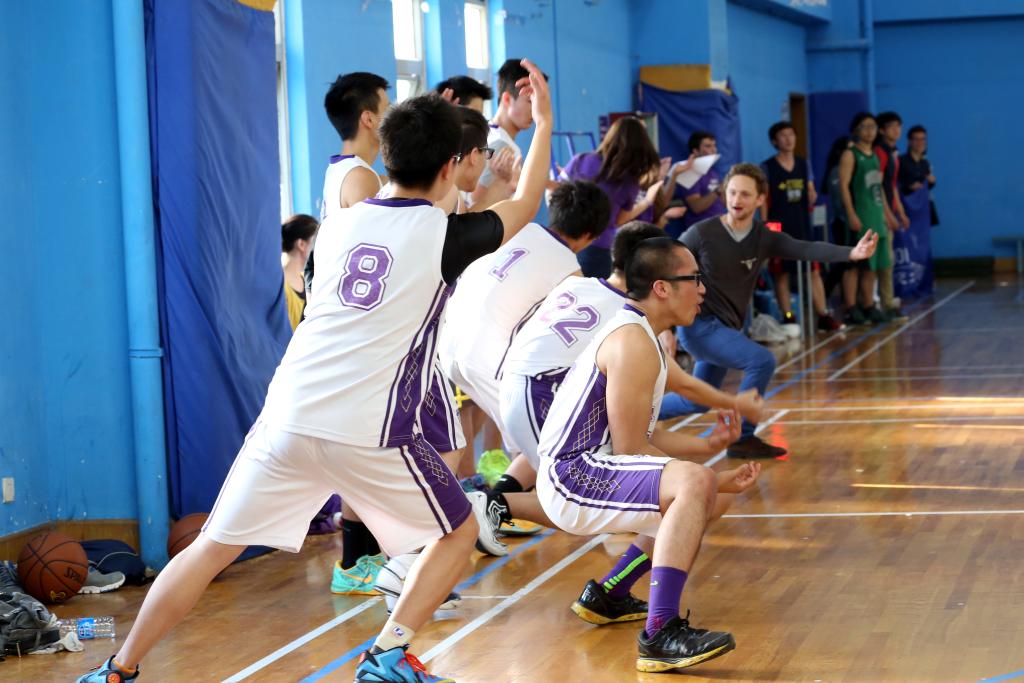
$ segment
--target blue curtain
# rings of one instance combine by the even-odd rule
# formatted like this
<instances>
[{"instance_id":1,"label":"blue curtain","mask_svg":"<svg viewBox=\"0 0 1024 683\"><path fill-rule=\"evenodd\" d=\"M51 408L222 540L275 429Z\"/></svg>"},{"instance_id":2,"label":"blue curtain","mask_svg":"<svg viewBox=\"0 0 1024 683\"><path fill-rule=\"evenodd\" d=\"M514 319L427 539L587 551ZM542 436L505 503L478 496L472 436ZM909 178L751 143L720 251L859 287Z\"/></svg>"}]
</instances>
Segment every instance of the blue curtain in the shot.
<instances>
[{"instance_id":1,"label":"blue curtain","mask_svg":"<svg viewBox=\"0 0 1024 683\"><path fill-rule=\"evenodd\" d=\"M689 156L688 139L693 132L704 130L711 132L716 138L718 151L721 157L714 168L724 177L730 166L743 160L740 135L739 100L736 95L717 90L671 91L641 83L640 109L646 112L653 112L658 114L659 152L662 156L671 156L675 161L684 160Z\"/></svg>"},{"instance_id":2,"label":"blue curtain","mask_svg":"<svg viewBox=\"0 0 1024 683\"><path fill-rule=\"evenodd\" d=\"M155 214L157 218L162 332L166 356L164 365L169 477L173 515L209 511L244 437L262 407L268 384L291 336L282 295L274 21L272 13L246 7L233 0L190 0L186 2L145 1Z\"/></svg>"},{"instance_id":3,"label":"blue curtain","mask_svg":"<svg viewBox=\"0 0 1024 683\"><path fill-rule=\"evenodd\" d=\"M813 92L809 98L809 139L812 167L820 197L822 196L820 190L826 185L825 168L828 153L834 141L839 137L849 135L849 124L856 113L868 110L868 102L866 94L860 91Z\"/></svg>"}]
</instances>

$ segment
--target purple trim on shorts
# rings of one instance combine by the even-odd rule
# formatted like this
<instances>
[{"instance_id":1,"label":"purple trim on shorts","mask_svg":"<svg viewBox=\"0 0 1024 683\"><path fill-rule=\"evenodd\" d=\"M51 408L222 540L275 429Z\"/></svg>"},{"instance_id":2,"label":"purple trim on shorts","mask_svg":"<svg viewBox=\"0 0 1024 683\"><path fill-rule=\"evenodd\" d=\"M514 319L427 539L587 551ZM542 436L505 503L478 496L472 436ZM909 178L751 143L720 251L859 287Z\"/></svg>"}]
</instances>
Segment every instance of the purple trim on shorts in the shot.
<instances>
[{"instance_id":1,"label":"purple trim on shorts","mask_svg":"<svg viewBox=\"0 0 1024 683\"><path fill-rule=\"evenodd\" d=\"M515 337L522 328L543 303L544 299L541 299L531 306L525 314L515 325L510 333L508 342L502 355L498 366L493 379L500 380L504 362L510 350Z\"/></svg>"},{"instance_id":2,"label":"purple trim on shorts","mask_svg":"<svg viewBox=\"0 0 1024 683\"><path fill-rule=\"evenodd\" d=\"M330 164L337 163L346 159L350 159L356 156L353 154L345 155L339 154L330 156Z\"/></svg>"},{"instance_id":3,"label":"purple trim on shorts","mask_svg":"<svg viewBox=\"0 0 1024 683\"><path fill-rule=\"evenodd\" d=\"M447 381L440 377L439 371L435 367L433 371L429 389L422 402L419 414L419 425L425 440L439 453L451 452L458 448L455 427L458 421L453 406L447 401L448 395L439 382Z\"/></svg>"},{"instance_id":4,"label":"purple trim on shorts","mask_svg":"<svg viewBox=\"0 0 1024 683\"><path fill-rule=\"evenodd\" d=\"M422 374L428 345L433 353L431 336L436 335L439 319L451 290L445 283L441 282L435 292L433 300L422 323L413 336L408 352L398 365L394 379L388 393L388 400L379 445L383 447L388 446L398 446L409 442L413 436L413 427L422 397L418 394L413 396L413 381L422 389ZM400 406L397 394L401 391L399 380L404 380L406 395L405 405ZM408 373L406 369L413 363L417 363L419 372ZM434 367L432 357L430 367Z\"/></svg>"},{"instance_id":5,"label":"purple trim on shorts","mask_svg":"<svg viewBox=\"0 0 1024 683\"><path fill-rule=\"evenodd\" d=\"M624 309L632 312L642 317L646 317L646 313L631 304L627 303L623 307Z\"/></svg>"},{"instance_id":6,"label":"purple trim on shorts","mask_svg":"<svg viewBox=\"0 0 1024 683\"><path fill-rule=\"evenodd\" d=\"M611 285L606 279L602 278L598 278L599 283L600 283L613 292L621 297L626 298L628 294Z\"/></svg>"},{"instance_id":7,"label":"purple trim on shorts","mask_svg":"<svg viewBox=\"0 0 1024 683\"><path fill-rule=\"evenodd\" d=\"M497 129L500 127L499 124L495 123L488 123L489 127L493 129Z\"/></svg>"},{"instance_id":8,"label":"purple trim on shorts","mask_svg":"<svg viewBox=\"0 0 1024 683\"><path fill-rule=\"evenodd\" d=\"M220 491L219 491L212 508L206 520L202 526L200 531L205 531L218 508L223 494L224 487L230 478L235 468L238 461L238 457L244 452L249 442L254 435L256 430L262 422L262 415L259 415L247 434L243 439L243 443L234 459Z\"/></svg>"},{"instance_id":9,"label":"purple trim on shorts","mask_svg":"<svg viewBox=\"0 0 1024 683\"><path fill-rule=\"evenodd\" d=\"M569 369L565 368L533 376L526 376L526 400L529 419L535 440L539 442L539 434L546 420L547 414L553 401L556 389L564 379Z\"/></svg>"},{"instance_id":10,"label":"purple trim on shorts","mask_svg":"<svg viewBox=\"0 0 1024 683\"><path fill-rule=\"evenodd\" d=\"M368 204L396 208L420 206L434 206L431 202L425 199L413 198L415 199L399 198L382 199L374 198L368 198L362 201Z\"/></svg>"},{"instance_id":11,"label":"purple trim on shorts","mask_svg":"<svg viewBox=\"0 0 1024 683\"><path fill-rule=\"evenodd\" d=\"M416 439L410 445L399 447L406 457L406 463L424 494L428 504L443 533L447 534L459 527L472 512L472 507L457 478L433 447L422 439ZM421 482L420 477L425 481L441 510L437 508Z\"/></svg>"},{"instance_id":12,"label":"purple trim on shorts","mask_svg":"<svg viewBox=\"0 0 1024 683\"><path fill-rule=\"evenodd\" d=\"M556 492L566 500L582 507L627 512L661 513L660 508L659 487L663 469L638 471L611 471L581 463L582 467L576 465L580 458L555 462L548 470L548 476ZM602 504L602 500L619 505ZM574 475L569 475L575 465L576 469ZM584 494L590 499L581 498ZM631 505L637 507L621 507Z\"/></svg>"}]
</instances>

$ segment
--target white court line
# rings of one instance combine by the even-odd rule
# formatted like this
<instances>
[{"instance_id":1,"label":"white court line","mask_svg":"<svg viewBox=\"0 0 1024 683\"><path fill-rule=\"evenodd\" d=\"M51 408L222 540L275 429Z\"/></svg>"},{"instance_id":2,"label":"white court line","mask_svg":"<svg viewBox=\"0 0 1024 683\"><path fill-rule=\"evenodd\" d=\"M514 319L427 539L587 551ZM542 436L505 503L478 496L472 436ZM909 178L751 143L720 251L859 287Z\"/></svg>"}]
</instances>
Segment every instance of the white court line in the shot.
<instances>
[{"instance_id":1,"label":"white court line","mask_svg":"<svg viewBox=\"0 0 1024 683\"><path fill-rule=\"evenodd\" d=\"M685 419L668 428L668 431L676 431L702 417L706 414L704 413L696 413L691 415Z\"/></svg>"},{"instance_id":2,"label":"white court line","mask_svg":"<svg viewBox=\"0 0 1024 683\"><path fill-rule=\"evenodd\" d=\"M969 421L1024 420L1024 416L1003 415L1005 416L957 416L935 417L905 418L888 418L853 420L804 420L784 421L779 424L787 426L814 425L851 425L872 424L870 425L905 423L930 424L935 423ZM991 426L985 425L986 429Z\"/></svg>"},{"instance_id":3,"label":"white court line","mask_svg":"<svg viewBox=\"0 0 1024 683\"><path fill-rule=\"evenodd\" d=\"M765 421L759 424L755 430L755 434L759 433L765 428L771 425L779 420L787 414L790 410L783 409ZM726 457L727 451L729 449L724 449L703 464L710 467Z\"/></svg>"},{"instance_id":4,"label":"white court line","mask_svg":"<svg viewBox=\"0 0 1024 683\"><path fill-rule=\"evenodd\" d=\"M1005 409L1024 409L1024 400L1018 400L1011 403L1001 403L997 401L980 403L968 403L962 404L939 402L928 404L905 405L891 404L848 406L828 406L818 407L810 406L785 408L790 412L846 412L879 411L924 410L951 409L982 409L986 410Z\"/></svg>"},{"instance_id":5,"label":"white court line","mask_svg":"<svg viewBox=\"0 0 1024 683\"><path fill-rule=\"evenodd\" d=\"M1001 364L999 365L959 365L925 366L887 367L859 368L850 372L869 373L894 372L906 372L948 370L1024 370L1024 365L1016 364ZM808 374L824 374L828 369L818 369L814 370L794 370L782 373L777 370L775 374L799 374L802 372Z\"/></svg>"},{"instance_id":6,"label":"white court line","mask_svg":"<svg viewBox=\"0 0 1024 683\"><path fill-rule=\"evenodd\" d=\"M426 652L420 659L425 663L447 650L475 631L481 626L516 603L595 547L607 539L609 534L601 534L591 539L572 553L539 575L512 595L474 619Z\"/></svg>"},{"instance_id":7,"label":"white court line","mask_svg":"<svg viewBox=\"0 0 1024 683\"><path fill-rule=\"evenodd\" d=\"M941 300L921 313L915 316L902 325L898 329L875 344L871 348L859 355L852 361L845 366L828 377L826 381L831 382L838 378L865 358L873 353L886 343L890 341L916 323L974 285L975 281L972 280L945 297Z\"/></svg>"},{"instance_id":8,"label":"white court line","mask_svg":"<svg viewBox=\"0 0 1024 683\"><path fill-rule=\"evenodd\" d=\"M850 331L848 329L834 332L823 340L805 351L794 357L776 369L776 373L786 368L805 357L839 337Z\"/></svg>"},{"instance_id":9,"label":"white court line","mask_svg":"<svg viewBox=\"0 0 1024 683\"><path fill-rule=\"evenodd\" d=\"M807 518L848 518L871 517L895 517L981 515L1013 515L1024 514L1024 510L1018 509L1010 509L1008 510L961 510L900 512L896 511L862 512L808 513L776 513L754 514L725 514L722 518L737 519L784 519Z\"/></svg>"},{"instance_id":10,"label":"white court line","mask_svg":"<svg viewBox=\"0 0 1024 683\"><path fill-rule=\"evenodd\" d=\"M241 681L302 646L344 622L366 611L381 601L378 596L362 603L287 644L223 681L221 683L236 683Z\"/></svg>"},{"instance_id":11,"label":"white court line","mask_svg":"<svg viewBox=\"0 0 1024 683\"><path fill-rule=\"evenodd\" d=\"M779 421L778 425L790 426L813 425L852 425L898 423L906 423L927 424L951 422L995 421L1000 420L1024 420L1024 415L1019 416L1015 415L987 416L946 416L932 417L924 416L917 418L889 418L844 420L840 419L806 420L789 420ZM699 423L694 426L702 426L709 427L714 423Z\"/></svg>"},{"instance_id":12,"label":"white court line","mask_svg":"<svg viewBox=\"0 0 1024 683\"><path fill-rule=\"evenodd\" d=\"M979 380L1001 378L1019 378L1024 377L1024 373L1016 373L963 374L924 375L862 376L827 380L834 382L870 382L885 381L896 382L930 380L961 380L966 379Z\"/></svg>"}]
</instances>

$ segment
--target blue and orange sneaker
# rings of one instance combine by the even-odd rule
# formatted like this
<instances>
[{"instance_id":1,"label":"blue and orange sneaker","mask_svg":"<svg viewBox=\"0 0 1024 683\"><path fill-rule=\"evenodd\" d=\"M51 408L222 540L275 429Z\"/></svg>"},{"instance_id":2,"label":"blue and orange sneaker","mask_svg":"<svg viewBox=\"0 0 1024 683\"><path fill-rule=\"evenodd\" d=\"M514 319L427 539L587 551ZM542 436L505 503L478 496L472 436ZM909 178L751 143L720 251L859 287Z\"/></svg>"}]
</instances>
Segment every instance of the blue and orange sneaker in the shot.
<instances>
[{"instance_id":1,"label":"blue and orange sneaker","mask_svg":"<svg viewBox=\"0 0 1024 683\"><path fill-rule=\"evenodd\" d=\"M432 675L427 672L423 664L413 655L407 652L407 646L402 646L374 654L370 649L361 655L355 674L355 683L456 683L451 678Z\"/></svg>"},{"instance_id":2,"label":"blue and orange sneaker","mask_svg":"<svg viewBox=\"0 0 1024 683\"><path fill-rule=\"evenodd\" d=\"M139 674L139 670L137 667L134 673L130 675L115 667L113 661L115 656L111 656L103 664L77 679L76 683L124 683L137 680Z\"/></svg>"}]
</instances>

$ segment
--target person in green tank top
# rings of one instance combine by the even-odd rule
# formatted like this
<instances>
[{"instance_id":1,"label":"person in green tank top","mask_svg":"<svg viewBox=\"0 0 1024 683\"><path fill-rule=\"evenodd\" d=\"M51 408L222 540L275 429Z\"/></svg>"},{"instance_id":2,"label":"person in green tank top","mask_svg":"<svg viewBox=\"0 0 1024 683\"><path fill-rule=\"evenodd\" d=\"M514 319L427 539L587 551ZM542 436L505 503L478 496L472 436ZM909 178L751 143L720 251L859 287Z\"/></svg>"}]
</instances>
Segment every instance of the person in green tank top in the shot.
<instances>
[{"instance_id":1,"label":"person in green tank top","mask_svg":"<svg viewBox=\"0 0 1024 683\"><path fill-rule=\"evenodd\" d=\"M846 324L882 323L887 321L885 314L874 305L874 291L877 277L891 276L892 263L891 250L888 245L891 236L886 225L880 162L872 147L878 128L874 116L865 112L854 116L850 129L853 146L842 154L839 165L839 183L851 239L858 239L863 230L869 230L877 234L879 245L872 257L863 262L860 271L851 268L843 276L844 294L859 289L861 307L853 306L847 313ZM845 300L852 300L854 296L847 296Z\"/></svg>"}]
</instances>

